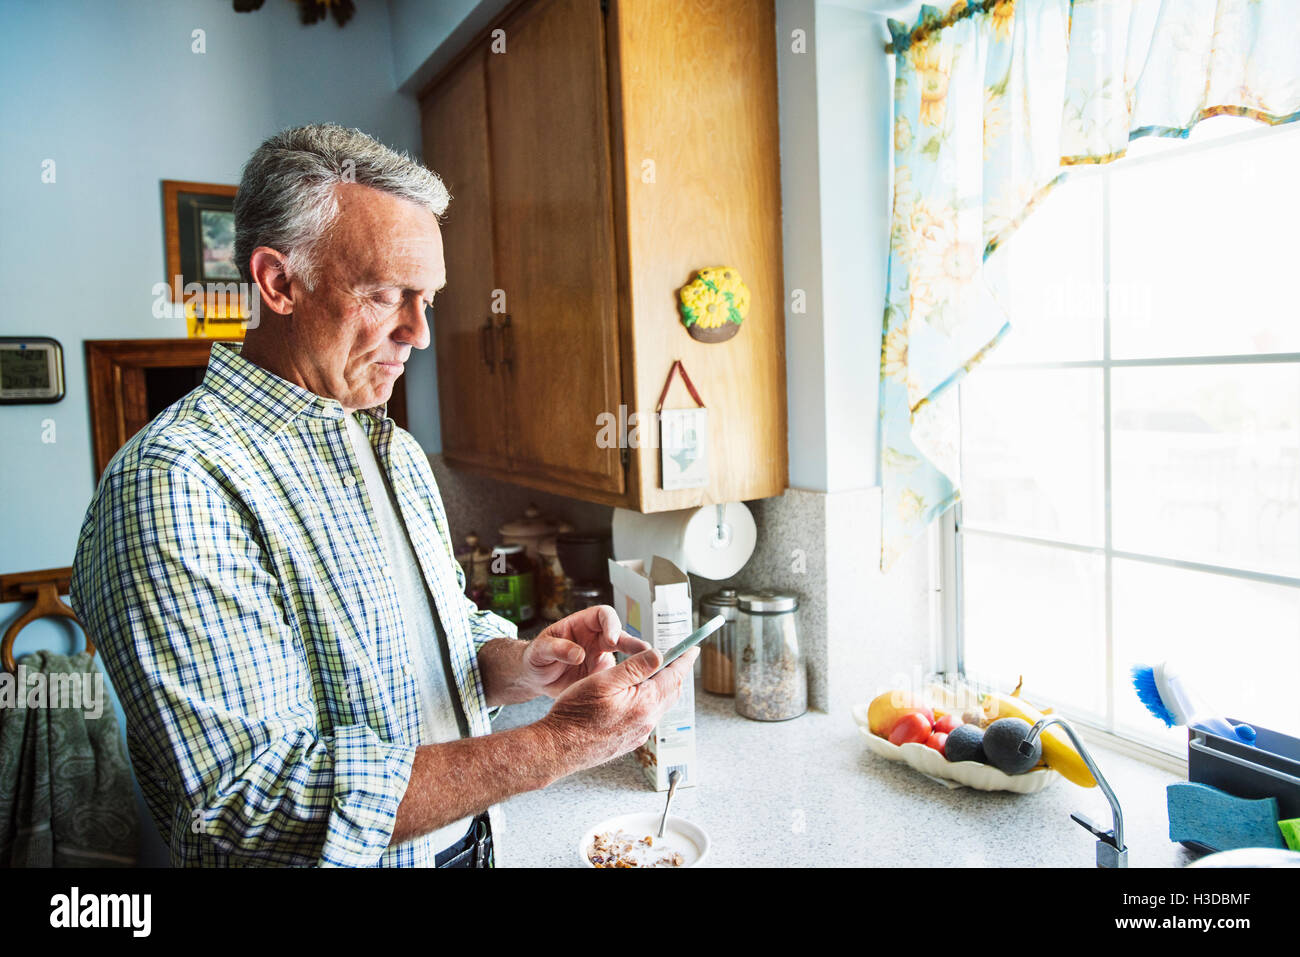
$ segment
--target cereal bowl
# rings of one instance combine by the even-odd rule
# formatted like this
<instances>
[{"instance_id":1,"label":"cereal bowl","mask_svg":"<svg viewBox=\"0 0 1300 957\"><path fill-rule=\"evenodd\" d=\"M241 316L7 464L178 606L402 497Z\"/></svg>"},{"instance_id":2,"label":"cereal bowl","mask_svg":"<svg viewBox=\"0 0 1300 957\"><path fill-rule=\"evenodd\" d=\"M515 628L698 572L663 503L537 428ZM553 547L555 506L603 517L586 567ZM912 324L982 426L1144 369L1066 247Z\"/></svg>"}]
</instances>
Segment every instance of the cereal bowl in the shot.
<instances>
[{"instance_id":1,"label":"cereal bowl","mask_svg":"<svg viewBox=\"0 0 1300 957\"><path fill-rule=\"evenodd\" d=\"M710 842L706 832L697 825L678 817L668 816L663 840L656 838L662 811L650 811L612 817L587 830L578 842L577 851L582 866L592 868L598 866L591 860L590 852L598 836L627 835L627 840L613 843L617 845L630 843L633 848L622 857L646 861L641 866L655 866L656 862L675 852L683 856L683 864L673 866L693 867L702 865L708 854ZM645 846L641 840L648 836L653 842Z\"/></svg>"}]
</instances>

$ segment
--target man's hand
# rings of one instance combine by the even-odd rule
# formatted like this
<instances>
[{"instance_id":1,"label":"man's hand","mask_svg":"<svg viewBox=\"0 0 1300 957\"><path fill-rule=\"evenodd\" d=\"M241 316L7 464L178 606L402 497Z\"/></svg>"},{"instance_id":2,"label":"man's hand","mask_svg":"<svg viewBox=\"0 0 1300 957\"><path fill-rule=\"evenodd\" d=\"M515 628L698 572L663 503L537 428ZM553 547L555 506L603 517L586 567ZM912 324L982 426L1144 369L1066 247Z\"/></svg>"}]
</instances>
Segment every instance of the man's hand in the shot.
<instances>
[{"instance_id":1,"label":"man's hand","mask_svg":"<svg viewBox=\"0 0 1300 957\"><path fill-rule=\"evenodd\" d=\"M521 703L542 695L556 697L575 682L613 667L615 651L630 655L645 651L649 644L623 632L615 610L607 605L587 608L553 624L531 641L500 639L488 643L480 650L479 659L489 705Z\"/></svg>"},{"instance_id":2,"label":"man's hand","mask_svg":"<svg viewBox=\"0 0 1300 957\"><path fill-rule=\"evenodd\" d=\"M615 666L615 650L631 656L650 648L647 643L623 632L615 610L609 605L586 608L551 625L531 642L522 657L523 681L540 693L556 698L576 681Z\"/></svg>"},{"instance_id":3,"label":"man's hand","mask_svg":"<svg viewBox=\"0 0 1300 957\"><path fill-rule=\"evenodd\" d=\"M563 761L565 774L595 766L632 750L645 742L664 713L678 701L685 683L691 679L693 665L699 653L698 648L692 648L653 677L649 677L661 663L663 657L653 649L643 651L617 665L575 682L558 697L549 713L535 725L550 737Z\"/></svg>"},{"instance_id":4,"label":"man's hand","mask_svg":"<svg viewBox=\"0 0 1300 957\"><path fill-rule=\"evenodd\" d=\"M568 774L594 766L632 750L647 739L665 712L677 701L699 651L693 649L649 679L662 660L660 653L647 648L620 664L576 680L562 693L544 718L526 726L417 748L407 789L399 807L391 843L405 841L479 811L513 795L543 787Z\"/></svg>"}]
</instances>

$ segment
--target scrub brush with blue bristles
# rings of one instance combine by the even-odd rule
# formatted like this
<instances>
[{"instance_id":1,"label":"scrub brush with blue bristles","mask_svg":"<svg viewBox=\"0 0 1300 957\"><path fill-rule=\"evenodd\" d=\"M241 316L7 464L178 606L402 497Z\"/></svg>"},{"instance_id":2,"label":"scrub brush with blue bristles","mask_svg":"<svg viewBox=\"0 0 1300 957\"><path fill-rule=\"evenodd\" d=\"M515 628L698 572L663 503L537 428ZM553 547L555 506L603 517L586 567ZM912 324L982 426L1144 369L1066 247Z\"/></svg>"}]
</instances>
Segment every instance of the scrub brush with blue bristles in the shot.
<instances>
[{"instance_id":1,"label":"scrub brush with blue bristles","mask_svg":"<svg viewBox=\"0 0 1300 957\"><path fill-rule=\"evenodd\" d=\"M1234 725L1207 707L1191 691L1176 670L1167 661L1154 666L1136 665L1131 670L1133 684L1139 698L1153 716L1163 721L1169 727L1179 725L1204 731L1220 736L1234 739L1253 745L1257 736L1254 728L1246 724Z\"/></svg>"}]
</instances>

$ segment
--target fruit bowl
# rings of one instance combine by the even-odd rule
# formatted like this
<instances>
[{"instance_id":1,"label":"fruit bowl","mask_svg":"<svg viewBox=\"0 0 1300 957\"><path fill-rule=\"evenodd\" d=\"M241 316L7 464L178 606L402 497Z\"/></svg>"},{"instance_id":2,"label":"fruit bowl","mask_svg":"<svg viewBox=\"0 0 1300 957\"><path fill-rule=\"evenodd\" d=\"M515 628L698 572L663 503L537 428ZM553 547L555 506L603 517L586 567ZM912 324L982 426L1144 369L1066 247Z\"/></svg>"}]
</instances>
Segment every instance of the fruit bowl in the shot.
<instances>
[{"instance_id":1,"label":"fruit bowl","mask_svg":"<svg viewBox=\"0 0 1300 957\"><path fill-rule=\"evenodd\" d=\"M853 707L852 713L859 730L874 753L889 760L903 762L924 775L949 788L965 787L985 791L1008 791L1024 794L1040 792L1054 782L1060 775L1049 768L1038 768L1022 774L1008 775L994 766L974 761L950 762L935 749L919 743L894 744L870 731L866 704Z\"/></svg>"}]
</instances>

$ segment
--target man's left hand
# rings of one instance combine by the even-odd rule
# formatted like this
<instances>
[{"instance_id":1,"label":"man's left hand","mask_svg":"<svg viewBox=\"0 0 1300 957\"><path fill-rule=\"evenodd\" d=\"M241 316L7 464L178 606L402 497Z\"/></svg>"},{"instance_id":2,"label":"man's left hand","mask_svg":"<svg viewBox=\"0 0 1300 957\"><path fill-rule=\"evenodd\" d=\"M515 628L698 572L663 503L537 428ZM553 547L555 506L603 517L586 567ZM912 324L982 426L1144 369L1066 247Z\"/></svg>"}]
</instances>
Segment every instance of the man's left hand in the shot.
<instances>
[{"instance_id":1,"label":"man's left hand","mask_svg":"<svg viewBox=\"0 0 1300 957\"><path fill-rule=\"evenodd\" d=\"M630 656L650 648L647 643L624 632L615 610L608 604L586 608L551 625L529 643L522 655L520 681L538 694L544 694L554 698L576 681L614 666L616 651Z\"/></svg>"}]
</instances>

